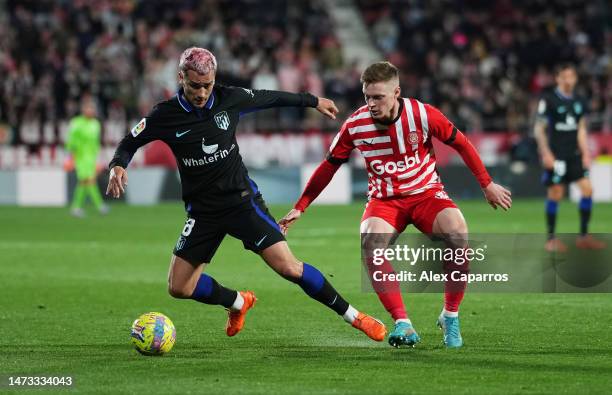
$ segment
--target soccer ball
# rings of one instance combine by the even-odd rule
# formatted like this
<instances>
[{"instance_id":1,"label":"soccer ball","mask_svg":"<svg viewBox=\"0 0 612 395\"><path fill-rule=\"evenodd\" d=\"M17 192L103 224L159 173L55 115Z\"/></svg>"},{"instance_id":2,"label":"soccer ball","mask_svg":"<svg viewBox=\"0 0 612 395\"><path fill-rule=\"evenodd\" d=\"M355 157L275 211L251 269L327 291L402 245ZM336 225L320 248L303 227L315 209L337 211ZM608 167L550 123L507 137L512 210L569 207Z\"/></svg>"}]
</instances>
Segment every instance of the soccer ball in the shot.
<instances>
[{"instance_id":1,"label":"soccer ball","mask_svg":"<svg viewBox=\"0 0 612 395\"><path fill-rule=\"evenodd\" d=\"M162 313L154 312L150 312L142 315L136 319L132 325L131 332L131 342L139 353L146 355L161 355L170 351L175 343L176 337L176 330L174 325L170 319Z\"/></svg>"}]
</instances>

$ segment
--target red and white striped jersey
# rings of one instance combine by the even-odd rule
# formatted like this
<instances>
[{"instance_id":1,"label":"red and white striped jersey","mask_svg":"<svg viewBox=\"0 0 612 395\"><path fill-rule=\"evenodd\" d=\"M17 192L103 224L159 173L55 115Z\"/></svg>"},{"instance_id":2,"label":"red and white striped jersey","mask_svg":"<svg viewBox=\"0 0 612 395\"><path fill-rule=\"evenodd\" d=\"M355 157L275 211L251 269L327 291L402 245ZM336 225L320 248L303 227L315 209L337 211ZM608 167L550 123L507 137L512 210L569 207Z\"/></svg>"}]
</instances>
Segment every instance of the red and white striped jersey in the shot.
<instances>
[{"instance_id":1,"label":"red and white striped jersey","mask_svg":"<svg viewBox=\"0 0 612 395\"><path fill-rule=\"evenodd\" d=\"M377 123L373 120L367 106L361 107L348 118L331 144L328 158L332 161L347 161L353 149L358 149L365 161L369 179L368 198L384 199L404 195L416 194L435 187L443 187L437 170L432 139L434 137L444 142L452 141L457 131L451 122L435 107L422 103L415 99L400 98L400 111L395 121L391 124L385 125Z\"/></svg>"}]
</instances>

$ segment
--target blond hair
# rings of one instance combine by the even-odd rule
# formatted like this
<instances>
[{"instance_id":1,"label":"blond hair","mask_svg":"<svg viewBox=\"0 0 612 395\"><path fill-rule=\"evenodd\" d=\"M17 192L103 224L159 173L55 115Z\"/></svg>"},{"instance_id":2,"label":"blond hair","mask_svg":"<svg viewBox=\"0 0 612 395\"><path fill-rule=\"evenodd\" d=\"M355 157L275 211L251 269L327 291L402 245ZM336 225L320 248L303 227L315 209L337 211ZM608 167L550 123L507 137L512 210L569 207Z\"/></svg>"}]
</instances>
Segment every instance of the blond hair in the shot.
<instances>
[{"instance_id":1,"label":"blond hair","mask_svg":"<svg viewBox=\"0 0 612 395\"><path fill-rule=\"evenodd\" d=\"M363 72L360 79L361 83L367 84L379 82L384 82L389 81L393 79L399 79L399 71L396 66L391 63L387 61L380 61L382 62L377 62L367 67Z\"/></svg>"}]
</instances>

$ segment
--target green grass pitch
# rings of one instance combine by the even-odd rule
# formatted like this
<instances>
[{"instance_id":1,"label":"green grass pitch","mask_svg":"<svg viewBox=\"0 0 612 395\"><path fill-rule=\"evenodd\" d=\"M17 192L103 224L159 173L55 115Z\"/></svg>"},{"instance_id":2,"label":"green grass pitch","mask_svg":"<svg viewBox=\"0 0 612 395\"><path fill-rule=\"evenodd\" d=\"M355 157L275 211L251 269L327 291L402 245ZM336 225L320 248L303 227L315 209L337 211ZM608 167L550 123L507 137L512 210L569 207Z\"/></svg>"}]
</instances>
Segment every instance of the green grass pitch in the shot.
<instances>
[{"instance_id":1,"label":"green grass pitch","mask_svg":"<svg viewBox=\"0 0 612 395\"><path fill-rule=\"evenodd\" d=\"M380 393L499 394L522 393L610 393L612 386L612 296L605 294L468 294L462 306L462 330L466 346L458 350L445 350L434 322L441 308L442 294L404 295L409 313L423 340L415 349L396 349L370 340L334 314L307 297L296 286L275 275L257 256L244 250L238 241L227 238L207 271L226 286L256 291L259 301L248 317L244 331L234 338L224 336L225 312L222 308L172 299L165 290L170 253L183 225L184 214L180 203L151 207L113 206L110 216L90 215L85 221L71 218L66 209L0 207L0 376L4 375L0 392L11 391L6 385L6 375L71 375L76 383L70 393L282 393ZM289 234L289 242L298 257L321 268L338 290L356 307L383 319L389 327L392 323L374 294L361 292L358 241L358 225L363 205L312 207ZM543 200L517 201L511 212L495 212L482 201L459 202L472 232L539 232L544 230ZM177 343L171 353L162 357L143 357L130 347L129 327L138 314L158 310L170 316L177 328ZM591 231L606 233L612 232L612 205L596 204ZM560 207L559 232L575 232L579 226L575 205L565 201ZM280 218L289 206L274 206L271 211Z\"/></svg>"}]
</instances>

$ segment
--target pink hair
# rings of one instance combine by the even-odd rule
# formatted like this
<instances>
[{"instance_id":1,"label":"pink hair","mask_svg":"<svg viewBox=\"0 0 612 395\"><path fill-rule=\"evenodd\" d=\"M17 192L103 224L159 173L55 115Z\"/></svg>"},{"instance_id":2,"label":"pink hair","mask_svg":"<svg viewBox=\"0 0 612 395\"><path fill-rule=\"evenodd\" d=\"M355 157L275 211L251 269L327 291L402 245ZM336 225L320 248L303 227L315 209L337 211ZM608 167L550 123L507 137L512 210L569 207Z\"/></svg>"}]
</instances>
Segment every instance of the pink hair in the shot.
<instances>
[{"instance_id":1,"label":"pink hair","mask_svg":"<svg viewBox=\"0 0 612 395\"><path fill-rule=\"evenodd\" d=\"M207 74L212 71L216 73L217 67L217 62L215 57L211 52L206 49L197 47L192 47L187 49L181 54L179 64L179 70L184 75L188 70L192 70L200 74Z\"/></svg>"}]
</instances>

